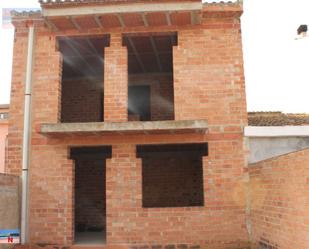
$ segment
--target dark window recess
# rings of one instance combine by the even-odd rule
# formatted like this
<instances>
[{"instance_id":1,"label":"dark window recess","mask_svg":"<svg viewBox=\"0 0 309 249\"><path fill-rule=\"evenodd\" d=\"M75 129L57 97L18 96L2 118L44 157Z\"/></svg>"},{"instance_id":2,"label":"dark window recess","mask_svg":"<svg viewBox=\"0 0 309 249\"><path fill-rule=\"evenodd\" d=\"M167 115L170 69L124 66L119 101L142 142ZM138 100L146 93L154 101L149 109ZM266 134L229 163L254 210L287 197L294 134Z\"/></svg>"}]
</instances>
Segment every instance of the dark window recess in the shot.
<instances>
[{"instance_id":1,"label":"dark window recess","mask_svg":"<svg viewBox=\"0 0 309 249\"><path fill-rule=\"evenodd\" d=\"M180 207L203 206L204 202L203 177L203 170L202 157L208 155L208 144L182 144L180 145L141 145L137 146L137 156L142 158L142 203L144 208L167 207Z\"/></svg>"},{"instance_id":2,"label":"dark window recess","mask_svg":"<svg viewBox=\"0 0 309 249\"><path fill-rule=\"evenodd\" d=\"M151 119L150 106L150 87L148 86L130 86L128 90L128 94L129 98L128 97L129 103L128 114L131 115L136 115L138 116L140 121L150 121Z\"/></svg>"},{"instance_id":3,"label":"dark window recess","mask_svg":"<svg viewBox=\"0 0 309 249\"><path fill-rule=\"evenodd\" d=\"M63 59L62 70L61 95L61 123L88 122L100 122L104 121L104 117L103 113L104 109L103 93L104 77L104 48L109 46L109 36L105 35L106 36L94 37L85 36L81 37L63 37L59 38L59 50L62 54Z\"/></svg>"},{"instance_id":4,"label":"dark window recess","mask_svg":"<svg viewBox=\"0 0 309 249\"><path fill-rule=\"evenodd\" d=\"M106 186L106 159L112 157L111 146L100 146L98 147L75 147L71 148L71 154L70 158L74 160L75 164L75 192L74 196L75 202L74 201L75 240L76 244L82 244L93 239L93 236L97 236L101 239L96 242L104 244L106 241Z\"/></svg>"},{"instance_id":5,"label":"dark window recess","mask_svg":"<svg viewBox=\"0 0 309 249\"><path fill-rule=\"evenodd\" d=\"M163 33L159 33L129 34L123 34L123 45L127 47L128 53L128 93L128 121L154 121L175 120L174 109L173 59L173 46L177 46L177 34L173 32L167 32Z\"/></svg>"}]
</instances>

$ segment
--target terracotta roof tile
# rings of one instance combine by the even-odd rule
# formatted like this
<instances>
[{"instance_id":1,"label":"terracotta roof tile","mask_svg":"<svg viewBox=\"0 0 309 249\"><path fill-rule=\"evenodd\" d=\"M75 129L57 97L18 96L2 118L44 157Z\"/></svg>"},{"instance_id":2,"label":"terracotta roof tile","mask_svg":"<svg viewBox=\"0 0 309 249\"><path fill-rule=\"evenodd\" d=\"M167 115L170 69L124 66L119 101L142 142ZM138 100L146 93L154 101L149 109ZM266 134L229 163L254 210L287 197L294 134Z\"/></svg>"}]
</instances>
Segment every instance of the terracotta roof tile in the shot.
<instances>
[{"instance_id":1,"label":"terracotta roof tile","mask_svg":"<svg viewBox=\"0 0 309 249\"><path fill-rule=\"evenodd\" d=\"M309 125L309 114L285 114L281 112L249 112L248 114L248 118L249 126L296 126Z\"/></svg>"},{"instance_id":2,"label":"terracotta roof tile","mask_svg":"<svg viewBox=\"0 0 309 249\"><path fill-rule=\"evenodd\" d=\"M35 10L23 11L13 10L10 12L12 17L36 17L41 16L41 10Z\"/></svg>"},{"instance_id":3,"label":"terracotta roof tile","mask_svg":"<svg viewBox=\"0 0 309 249\"><path fill-rule=\"evenodd\" d=\"M43 6L53 6L66 5L85 4L100 4L119 3L142 2L145 0L38 0L42 7ZM243 1L241 0L207 0L205 1L199 0L205 4L222 4L239 3ZM159 1L166 2L171 2L171 0L161 0ZM149 2L153 1L154 2L158 0L149 0L145 2ZM197 0L182 0L185 1L199 1Z\"/></svg>"},{"instance_id":4,"label":"terracotta roof tile","mask_svg":"<svg viewBox=\"0 0 309 249\"><path fill-rule=\"evenodd\" d=\"M109 4L124 3L128 3L147 2L159 2L157 1L164 2L170 2L174 0L171 0L39 0L39 3L44 7L48 6L55 7L65 5L70 5L89 4ZM200 0L175 0L176 1L192 1L196 2Z\"/></svg>"}]
</instances>

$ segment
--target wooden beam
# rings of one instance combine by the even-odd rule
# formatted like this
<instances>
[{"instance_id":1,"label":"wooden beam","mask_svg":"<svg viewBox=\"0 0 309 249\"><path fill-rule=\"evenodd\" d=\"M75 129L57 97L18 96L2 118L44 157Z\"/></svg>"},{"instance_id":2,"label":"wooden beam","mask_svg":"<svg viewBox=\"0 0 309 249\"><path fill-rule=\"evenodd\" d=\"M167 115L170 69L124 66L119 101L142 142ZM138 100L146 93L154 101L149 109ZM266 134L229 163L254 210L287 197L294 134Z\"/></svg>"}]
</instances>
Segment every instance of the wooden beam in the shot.
<instances>
[{"instance_id":1,"label":"wooden beam","mask_svg":"<svg viewBox=\"0 0 309 249\"><path fill-rule=\"evenodd\" d=\"M53 22L47 18L44 18L44 22L51 31L59 31L59 30Z\"/></svg>"},{"instance_id":2,"label":"wooden beam","mask_svg":"<svg viewBox=\"0 0 309 249\"><path fill-rule=\"evenodd\" d=\"M95 16L93 17L95 21L99 28L103 28L103 27L100 20L98 16Z\"/></svg>"},{"instance_id":3,"label":"wooden beam","mask_svg":"<svg viewBox=\"0 0 309 249\"><path fill-rule=\"evenodd\" d=\"M165 12L166 18L166 19L168 26L171 26L172 24L170 14L168 11L166 14Z\"/></svg>"},{"instance_id":4,"label":"wooden beam","mask_svg":"<svg viewBox=\"0 0 309 249\"><path fill-rule=\"evenodd\" d=\"M194 25L201 23L200 22L198 13L196 11L192 11L190 12L191 18L191 24Z\"/></svg>"},{"instance_id":5,"label":"wooden beam","mask_svg":"<svg viewBox=\"0 0 309 249\"><path fill-rule=\"evenodd\" d=\"M139 65L143 71L144 72L146 72L146 70L143 63L137 50L134 43L131 38L132 37L127 37L128 41L129 42L131 46L135 56L139 64Z\"/></svg>"},{"instance_id":6,"label":"wooden beam","mask_svg":"<svg viewBox=\"0 0 309 249\"><path fill-rule=\"evenodd\" d=\"M88 54L90 55L85 55L84 58L96 58L100 57L96 54ZM81 57L78 55L70 55L66 56L66 58L69 58L76 59Z\"/></svg>"},{"instance_id":7,"label":"wooden beam","mask_svg":"<svg viewBox=\"0 0 309 249\"><path fill-rule=\"evenodd\" d=\"M142 13L141 16L145 27L148 27L149 25L147 18L145 13Z\"/></svg>"},{"instance_id":8,"label":"wooden beam","mask_svg":"<svg viewBox=\"0 0 309 249\"><path fill-rule=\"evenodd\" d=\"M71 16L66 17L69 19L67 20L71 20L70 21L75 28L80 31L81 29L80 25L76 22L75 18Z\"/></svg>"},{"instance_id":9,"label":"wooden beam","mask_svg":"<svg viewBox=\"0 0 309 249\"><path fill-rule=\"evenodd\" d=\"M47 17L56 16L58 17L63 16L72 16L95 15L111 14L122 13L137 13L156 12L183 11L202 10L203 6L202 1L198 1L194 2L187 0L189 1L184 1L165 3L161 4L153 3L133 3L120 5L114 6L116 5L79 6L78 8L74 7L52 8L43 8L42 15Z\"/></svg>"},{"instance_id":10,"label":"wooden beam","mask_svg":"<svg viewBox=\"0 0 309 249\"><path fill-rule=\"evenodd\" d=\"M116 14L117 17L120 24L122 28L126 27L126 26L121 14Z\"/></svg>"},{"instance_id":11,"label":"wooden beam","mask_svg":"<svg viewBox=\"0 0 309 249\"><path fill-rule=\"evenodd\" d=\"M155 53L156 59L160 72L162 72L162 66L159 55L154 39L151 35L150 37L150 41L153 49Z\"/></svg>"}]
</instances>

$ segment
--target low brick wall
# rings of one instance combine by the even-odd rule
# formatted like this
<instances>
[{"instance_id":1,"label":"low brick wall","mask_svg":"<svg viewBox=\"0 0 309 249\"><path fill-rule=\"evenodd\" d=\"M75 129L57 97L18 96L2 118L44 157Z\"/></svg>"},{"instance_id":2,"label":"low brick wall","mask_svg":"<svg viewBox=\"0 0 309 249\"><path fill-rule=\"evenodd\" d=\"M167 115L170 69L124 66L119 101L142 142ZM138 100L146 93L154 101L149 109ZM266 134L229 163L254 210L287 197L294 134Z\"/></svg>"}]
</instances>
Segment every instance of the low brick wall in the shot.
<instances>
[{"instance_id":1,"label":"low brick wall","mask_svg":"<svg viewBox=\"0 0 309 249\"><path fill-rule=\"evenodd\" d=\"M250 179L250 194L251 226L252 232L251 237L255 248L293 249L296 248L302 249L309 248L309 149L289 154L279 157L254 164L249 167Z\"/></svg>"},{"instance_id":2,"label":"low brick wall","mask_svg":"<svg viewBox=\"0 0 309 249\"><path fill-rule=\"evenodd\" d=\"M19 217L20 205L19 198L20 200L19 191L19 177L17 176L8 175L0 173L0 229L15 229L19 228Z\"/></svg>"}]
</instances>

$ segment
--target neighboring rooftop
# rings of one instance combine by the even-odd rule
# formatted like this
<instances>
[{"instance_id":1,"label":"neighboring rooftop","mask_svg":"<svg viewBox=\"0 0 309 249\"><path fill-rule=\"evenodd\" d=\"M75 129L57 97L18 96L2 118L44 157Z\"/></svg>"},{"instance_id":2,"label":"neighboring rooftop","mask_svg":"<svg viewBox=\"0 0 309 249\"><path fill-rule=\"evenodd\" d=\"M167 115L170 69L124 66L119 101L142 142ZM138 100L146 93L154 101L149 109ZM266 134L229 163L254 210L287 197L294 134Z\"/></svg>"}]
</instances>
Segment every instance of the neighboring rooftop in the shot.
<instances>
[{"instance_id":1,"label":"neighboring rooftop","mask_svg":"<svg viewBox=\"0 0 309 249\"><path fill-rule=\"evenodd\" d=\"M9 104L0 104L0 109L9 109Z\"/></svg>"},{"instance_id":2,"label":"neighboring rooftop","mask_svg":"<svg viewBox=\"0 0 309 249\"><path fill-rule=\"evenodd\" d=\"M7 123L9 116L9 105L7 104L0 104L0 124L7 124Z\"/></svg>"},{"instance_id":3,"label":"neighboring rooftop","mask_svg":"<svg viewBox=\"0 0 309 249\"><path fill-rule=\"evenodd\" d=\"M309 125L309 114L287 114L280 112L249 112L248 114L248 118L249 126L298 126Z\"/></svg>"}]
</instances>

